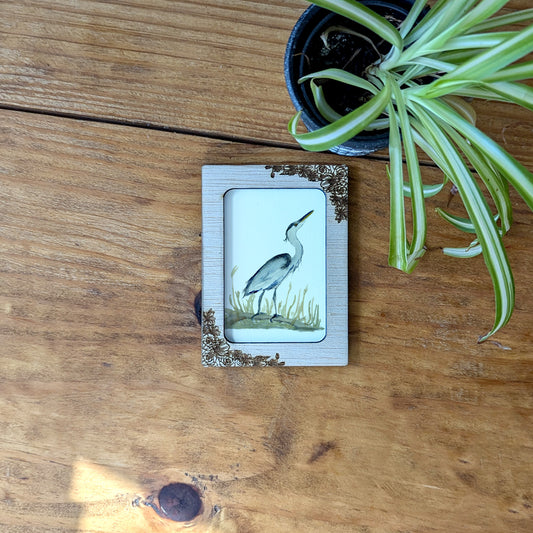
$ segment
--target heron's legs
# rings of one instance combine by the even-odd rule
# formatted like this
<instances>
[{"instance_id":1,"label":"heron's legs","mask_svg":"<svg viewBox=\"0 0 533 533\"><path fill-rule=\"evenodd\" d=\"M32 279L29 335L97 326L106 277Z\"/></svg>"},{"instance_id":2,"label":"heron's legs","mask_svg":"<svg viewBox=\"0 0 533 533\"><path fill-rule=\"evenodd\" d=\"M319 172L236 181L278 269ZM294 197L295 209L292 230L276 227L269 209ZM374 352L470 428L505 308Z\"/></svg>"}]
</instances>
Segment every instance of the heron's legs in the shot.
<instances>
[{"instance_id":1,"label":"heron's legs","mask_svg":"<svg viewBox=\"0 0 533 533\"><path fill-rule=\"evenodd\" d=\"M276 298L277 286L274 290L273 296L274 308L274 315L270 318L270 322L272 322L274 318L275 318L279 316L277 312L277 302Z\"/></svg>"},{"instance_id":2,"label":"heron's legs","mask_svg":"<svg viewBox=\"0 0 533 533\"><path fill-rule=\"evenodd\" d=\"M260 315L261 305L264 294L265 291L263 290L260 295L259 297L258 304L258 310L256 314L251 317L252 319L252 320L256 317Z\"/></svg>"},{"instance_id":3,"label":"heron's legs","mask_svg":"<svg viewBox=\"0 0 533 533\"><path fill-rule=\"evenodd\" d=\"M262 300L264 295L265 291L262 291L259 298L258 303L258 310L257 314L259 315L260 313Z\"/></svg>"}]
</instances>

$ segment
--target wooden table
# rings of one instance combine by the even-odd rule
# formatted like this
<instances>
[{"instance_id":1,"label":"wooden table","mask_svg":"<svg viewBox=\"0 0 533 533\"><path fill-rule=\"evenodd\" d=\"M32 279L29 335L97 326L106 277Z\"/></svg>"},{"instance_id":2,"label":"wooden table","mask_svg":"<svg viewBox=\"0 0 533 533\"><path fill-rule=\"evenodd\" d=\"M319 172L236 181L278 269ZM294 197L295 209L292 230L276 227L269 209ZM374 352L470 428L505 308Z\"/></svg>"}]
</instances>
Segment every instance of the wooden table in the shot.
<instances>
[{"instance_id":1,"label":"wooden table","mask_svg":"<svg viewBox=\"0 0 533 533\"><path fill-rule=\"evenodd\" d=\"M187 531L227 533L302 532L528 532L533 530L533 468L532 464L533 216L515 194L515 224L505 241L516 279L517 306L510 324L481 346L475 340L493 324L493 292L482 259L462 260L443 257L442 245L464 245L464 238L438 219L432 208L447 204L447 191L429 203L428 254L411 276L387 267L388 187L385 175L386 151L358 159L301 152L285 130L293 111L285 89L282 70L284 47L292 26L307 4L302 0L151 1L131 0L3 0L0 6L0 526L2 533L113 532L181 532L185 526L155 513L158 493L167 483L188 483L201 495L202 509ZM350 365L338 368L203 369L200 363L200 331L194 304L201 287L201 165L206 164L262 164L343 162L350 167ZM532 116L505 105L478 104L480 126L531 169ZM508 8L530 7L529 0L513 0ZM437 168L426 166L426 176L438 178Z\"/></svg>"}]
</instances>

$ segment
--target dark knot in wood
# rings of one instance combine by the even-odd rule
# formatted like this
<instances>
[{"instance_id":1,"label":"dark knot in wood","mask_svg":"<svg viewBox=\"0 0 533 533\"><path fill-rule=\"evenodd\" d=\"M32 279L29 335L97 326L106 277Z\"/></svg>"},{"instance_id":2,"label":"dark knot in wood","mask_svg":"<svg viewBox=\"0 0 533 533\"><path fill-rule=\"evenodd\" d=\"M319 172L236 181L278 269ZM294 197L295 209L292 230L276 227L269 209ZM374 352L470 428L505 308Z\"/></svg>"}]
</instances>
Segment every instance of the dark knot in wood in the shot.
<instances>
[{"instance_id":1,"label":"dark knot in wood","mask_svg":"<svg viewBox=\"0 0 533 533\"><path fill-rule=\"evenodd\" d=\"M203 292L199 291L195 298L194 303L194 308L196 317L199 324L201 325L202 321L202 315L201 317L202 309L202 293Z\"/></svg>"},{"instance_id":2,"label":"dark knot in wood","mask_svg":"<svg viewBox=\"0 0 533 533\"><path fill-rule=\"evenodd\" d=\"M186 522L191 520L197 516L201 511L202 507L202 501L200 496L196 489L190 485L183 483L173 483L163 487L160 491L158 497L161 515L172 520L180 522Z\"/></svg>"}]
</instances>

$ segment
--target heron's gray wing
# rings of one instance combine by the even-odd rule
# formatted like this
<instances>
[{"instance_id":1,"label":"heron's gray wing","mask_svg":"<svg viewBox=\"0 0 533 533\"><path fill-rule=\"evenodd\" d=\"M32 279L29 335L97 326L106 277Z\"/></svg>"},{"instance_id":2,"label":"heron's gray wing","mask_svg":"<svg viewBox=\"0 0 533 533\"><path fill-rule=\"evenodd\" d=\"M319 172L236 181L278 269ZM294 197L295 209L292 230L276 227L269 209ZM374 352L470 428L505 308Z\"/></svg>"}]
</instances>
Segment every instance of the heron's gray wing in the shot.
<instances>
[{"instance_id":1,"label":"heron's gray wing","mask_svg":"<svg viewBox=\"0 0 533 533\"><path fill-rule=\"evenodd\" d=\"M244 296L263 290L268 290L273 288L279 284L287 274L291 261L291 257L288 253L277 255L268 260L248 281L244 290Z\"/></svg>"}]
</instances>

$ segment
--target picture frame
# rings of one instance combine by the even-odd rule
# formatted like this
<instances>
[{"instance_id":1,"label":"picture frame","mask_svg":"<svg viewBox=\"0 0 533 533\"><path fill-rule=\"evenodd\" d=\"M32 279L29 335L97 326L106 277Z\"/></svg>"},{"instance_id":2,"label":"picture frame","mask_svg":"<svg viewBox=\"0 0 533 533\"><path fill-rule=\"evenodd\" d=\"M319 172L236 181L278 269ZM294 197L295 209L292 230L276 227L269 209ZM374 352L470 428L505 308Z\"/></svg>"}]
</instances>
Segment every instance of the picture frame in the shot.
<instances>
[{"instance_id":1,"label":"picture frame","mask_svg":"<svg viewBox=\"0 0 533 533\"><path fill-rule=\"evenodd\" d=\"M345 165L207 165L202 168L202 364L207 367L260 366L345 366L348 362L348 282L347 259L348 225L348 169Z\"/></svg>"}]
</instances>

